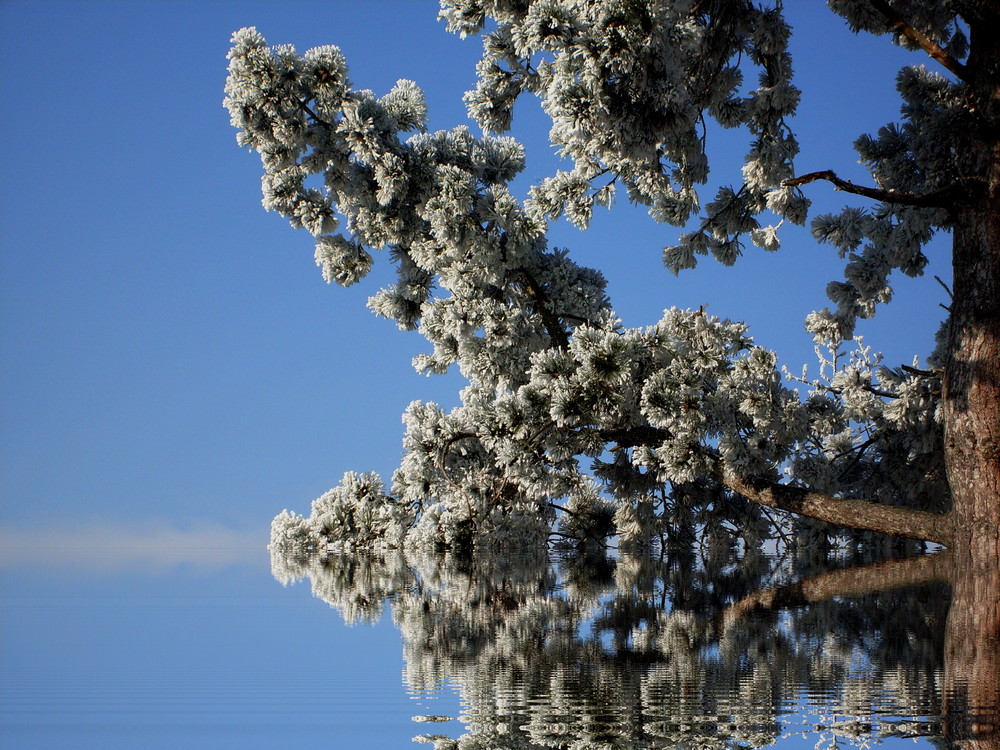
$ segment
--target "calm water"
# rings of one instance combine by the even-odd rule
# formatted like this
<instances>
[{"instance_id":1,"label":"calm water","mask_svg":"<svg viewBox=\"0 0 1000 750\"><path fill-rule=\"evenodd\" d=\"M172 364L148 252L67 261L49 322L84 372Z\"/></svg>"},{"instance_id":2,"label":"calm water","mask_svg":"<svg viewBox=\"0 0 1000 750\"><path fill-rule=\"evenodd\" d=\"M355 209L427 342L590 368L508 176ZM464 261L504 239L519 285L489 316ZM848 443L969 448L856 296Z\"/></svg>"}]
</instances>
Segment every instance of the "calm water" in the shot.
<instances>
[{"instance_id":1,"label":"calm water","mask_svg":"<svg viewBox=\"0 0 1000 750\"><path fill-rule=\"evenodd\" d=\"M261 544L195 562L134 560L120 565L110 555L81 553L71 560L6 560L2 570L0 725L1 748L381 748L422 746L476 748L628 748L756 746L804 747L931 746L933 736L952 731L942 717L946 698L944 653L950 589L928 562L894 563L861 574L815 571L792 580L796 565L762 558L737 565L696 555L656 562L633 558L459 566L428 559L343 557L276 562L275 572L289 587L276 583Z\"/></svg>"}]
</instances>

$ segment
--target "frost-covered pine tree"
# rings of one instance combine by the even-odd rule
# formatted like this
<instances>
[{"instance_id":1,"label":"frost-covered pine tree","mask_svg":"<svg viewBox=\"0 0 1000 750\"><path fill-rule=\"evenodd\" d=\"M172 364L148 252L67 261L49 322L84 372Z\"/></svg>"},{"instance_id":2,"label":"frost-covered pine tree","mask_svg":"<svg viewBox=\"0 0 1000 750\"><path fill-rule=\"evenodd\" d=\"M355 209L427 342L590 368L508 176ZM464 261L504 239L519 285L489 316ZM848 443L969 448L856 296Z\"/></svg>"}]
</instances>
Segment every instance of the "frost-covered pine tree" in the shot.
<instances>
[{"instance_id":1,"label":"frost-covered pine tree","mask_svg":"<svg viewBox=\"0 0 1000 750\"><path fill-rule=\"evenodd\" d=\"M270 47L255 28L234 34L225 99L241 145L258 150L264 163L264 205L315 236L315 258L326 280L349 286L369 272L375 251L386 251L398 270L398 281L369 300L371 310L423 335L432 348L414 362L418 370L435 374L456 366L468 381L454 410L415 401L406 412L405 455L388 488L376 476L348 474L341 485L316 501L308 518L286 513L275 519L272 547L290 550L320 546L486 550L539 547L554 533L577 540L617 533L628 544L676 543L682 529L733 528L751 542L769 534L775 508L838 525L977 549L976 559L995 565L1000 543L1000 6L986 0L829 0L830 9L855 31L875 34L914 52L916 64L898 74L903 119L855 143L875 186L850 183L830 170L796 173L794 119L797 101L781 0L443 0L440 15L452 33L482 36L484 53L467 109L481 128L425 133L426 107L418 85L403 79L383 97L352 86L339 48ZM847 259L843 278L829 285L830 306L808 316L807 328L825 353L820 378L797 384L782 376L773 353L752 343L745 325L675 308L645 329L626 329L614 314L601 274L546 244L546 223L564 216L581 228L620 191L681 234L663 258L673 272L693 268L702 256L733 264L744 240L769 251L779 249L781 222L807 223L809 183L824 179L858 200L838 214L812 217L812 233ZM927 367L886 368L854 339L855 324L891 297L890 274L919 275L929 261L921 248L942 230L952 234L954 287L948 324ZM543 179L523 202L508 187L524 165L523 148L505 133L518 97L536 95L552 122L551 139L572 167ZM708 171L707 119L747 132L749 145L737 186L701 197Z\"/></svg>"}]
</instances>

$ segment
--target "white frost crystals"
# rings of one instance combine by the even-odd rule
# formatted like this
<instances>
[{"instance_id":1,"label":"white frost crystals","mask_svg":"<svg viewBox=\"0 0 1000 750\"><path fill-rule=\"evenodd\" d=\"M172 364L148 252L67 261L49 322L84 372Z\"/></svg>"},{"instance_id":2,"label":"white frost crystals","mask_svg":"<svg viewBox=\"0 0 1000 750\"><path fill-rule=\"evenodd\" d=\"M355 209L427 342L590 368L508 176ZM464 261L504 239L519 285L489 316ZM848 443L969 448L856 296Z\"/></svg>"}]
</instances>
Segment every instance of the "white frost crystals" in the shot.
<instances>
[{"instance_id":1,"label":"white frost crystals","mask_svg":"<svg viewBox=\"0 0 1000 750\"><path fill-rule=\"evenodd\" d=\"M404 455L387 488L376 475L347 473L341 484L315 501L308 519L286 512L274 520L271 549L285 578L292 575L298 558L315 549L409 549L496 553L544 548L552 535L576 545L617 533L623 543L707 529L747 540L789 523L737 499L721 480L728 475L809 487L843 498L857 492L881 502L918 506L943 496L936 371L884 368L875 356L852 341L854 322L891 296L886 277L894 269L919 274L925 260L919 248L942 219L934 209L905 206L867 212L852 209L813 221L813 233L850 259L845 279L829 290L837 309L815 313L806 324L822 351L819 379L800 378L803 395L785 385L774 353L754 344L745 326L698 311L670 309L649 328L625 328L612 310L602 275L546 244L546 223L561 215L585 228L596 205L610 205L618 186L661 221L682 226L700 205L696 189L707 177L703 119L707 116L752 135L741 188L721 188L699 225L664 252L668 267L677 272L708 254L729 265L742 253L741 236L768 251L778 250L780 222L805 223L809 203L797 187L785 185L798 147L785 121L797 105L780 6L619 0L605 2L453 0L441 12L454 32L477 34L491 17L477 89L466 97L470 112L488 134L477 137L467 128L425 133L426 105L417 84L402 79L384 96L351 87L341 51L327 46L299 55L289 46L270 48L254 28L234 34L225 99L240 143L261 153L265 205L314 235L316 260L326 280L347 286L366 276L381 249L397 267L397 281L368 300L372 311L424 336L431 348L413 361L419 372L444 373L455 365L468 382L453 410L417 401L405 411ZM537 94L553 121L551 139L574 166L538 183L522 203L508 185L525 167L524 149L512 137L489 134L509 127L511 106L522 91ZM890 177L903 168L885 148L889 139L915 137L888 131L859 145L864 159ZM900 84L917 114L922 96L947 97L935 79L913 75ZM743 69L759 73L757 88L743 87ZM762 227L756 218L769 210L778 223Z\"/></svg>"}]
</instances>

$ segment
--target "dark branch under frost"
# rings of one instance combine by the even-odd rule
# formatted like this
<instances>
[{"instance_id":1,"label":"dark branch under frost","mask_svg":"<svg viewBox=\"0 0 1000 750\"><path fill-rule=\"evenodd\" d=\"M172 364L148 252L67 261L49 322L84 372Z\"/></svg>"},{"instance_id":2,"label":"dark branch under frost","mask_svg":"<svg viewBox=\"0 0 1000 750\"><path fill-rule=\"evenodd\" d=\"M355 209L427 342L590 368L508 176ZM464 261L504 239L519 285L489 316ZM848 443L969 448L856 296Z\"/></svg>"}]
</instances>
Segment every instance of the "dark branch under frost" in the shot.
<instances>
[{"instance_id":1,"label":"dark branch under frost","mask_svg":"<svg viewBox=\"0 0 1000 750\"><path fill-rule=\"evenodd\" d=\"M855 184L839 177L831 170L820 170L782 181L783 187L798 187L815 181L824 180L833 184L837 190L855 194L885 203L930 208L950 208L966 191L960 186L954 185L926 194L918 194L889 189L872 188Z\"/></svg>"}]
</instances>

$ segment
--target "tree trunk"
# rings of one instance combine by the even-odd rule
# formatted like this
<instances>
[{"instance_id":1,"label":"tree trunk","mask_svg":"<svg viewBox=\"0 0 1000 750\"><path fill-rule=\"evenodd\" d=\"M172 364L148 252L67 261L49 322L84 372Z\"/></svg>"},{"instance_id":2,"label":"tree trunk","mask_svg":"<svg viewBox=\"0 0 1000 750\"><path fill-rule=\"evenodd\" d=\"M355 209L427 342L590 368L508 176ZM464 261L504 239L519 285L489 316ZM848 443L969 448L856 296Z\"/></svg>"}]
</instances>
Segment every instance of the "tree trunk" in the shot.
<instances>
[{"instance_id":1,"label":"tree trunk","mask_svg":"<svg viewBox=\"0 0 1000 750\"><path fill-rule=\"evenodd\" d=\"M966 67L971 101L982 116L983 127L959 134L956 152L961 159L970 159L970 175L984 177L983 189L956 209L953 253L954 281L943 395L946 465L953 504L956 564L952 580L953 598L948 621L945 685L946 716L962 718L950 724L948 733L955 746L970 750L998 750L1000 746L1000 471L1000 10L995 3L970 2L971 51Z\"/></svg>"},{"instance_id":2,"label":"tree trunk","mask_svg":"<svg viewBox=\"0 0 1000 750\"><path fill-rule=\"evenodd\" d=\"M971 25L971 52L965 69L970 102L981 118L981 127L964 129L958 134L955 151L966 175L982 179L968 197L954 209L953 290L943 391L946 469L952 497L954 545L971 550L970 563L995 568L1000 562L1000 12L993 3L979 3L979 15Z\"/></svg>"}]
</instances>

